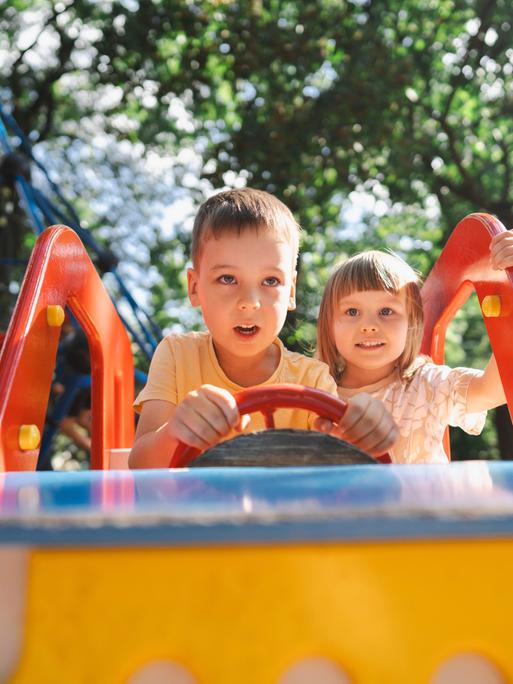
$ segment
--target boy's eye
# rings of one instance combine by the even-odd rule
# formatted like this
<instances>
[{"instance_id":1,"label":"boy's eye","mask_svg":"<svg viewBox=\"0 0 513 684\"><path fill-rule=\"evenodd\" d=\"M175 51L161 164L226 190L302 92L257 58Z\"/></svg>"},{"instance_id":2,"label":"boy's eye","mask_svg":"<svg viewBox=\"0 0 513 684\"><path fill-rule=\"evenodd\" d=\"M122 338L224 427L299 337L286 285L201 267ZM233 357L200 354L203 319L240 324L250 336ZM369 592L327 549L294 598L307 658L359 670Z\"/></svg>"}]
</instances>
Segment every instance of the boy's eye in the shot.
<instances>
[{"instance_id":1,"label":"boy's eye","mask_svg":"<svg viewBox=\"0 0 513 684\"><path fill-rule=\"evenodd\" d=\"M222 284L227 284L227 285L236 283L235 282L235 277L231 275L227 274L223 274L216 280Z\"/></svg>"},{"instance_id":2,"label":"boy's eye","mask_svg":"<svg viewBox=\"0 0 513 684\"><path fill-rule=\"evenodd\" d=\"M279 285L280 283L279 279L276 277L269 277L264 279L263 283L267 286L275 287Z\"/></svg>"},{"instance_id":3,"label":"boy's eye","mask_svg":"<svg viewBox=\"0 0 513 684\"><path fill-rule=\"evenodd\" d=\"M358 309L354 307L351 307L346 310L346 314L351 317L354 317L358 315Z\"/></svg>"},{"instance_id":4,"label":"boy's eye","mask_svg":"<svg viewBox=\"0 0 513 684\"><path fill-rule=\"evenodd\" d=\"M394 310L389 307L385 307L380 310L381 315L386 317L391 316L394 312L392 311Z\"/></svg>"}]
</instances>

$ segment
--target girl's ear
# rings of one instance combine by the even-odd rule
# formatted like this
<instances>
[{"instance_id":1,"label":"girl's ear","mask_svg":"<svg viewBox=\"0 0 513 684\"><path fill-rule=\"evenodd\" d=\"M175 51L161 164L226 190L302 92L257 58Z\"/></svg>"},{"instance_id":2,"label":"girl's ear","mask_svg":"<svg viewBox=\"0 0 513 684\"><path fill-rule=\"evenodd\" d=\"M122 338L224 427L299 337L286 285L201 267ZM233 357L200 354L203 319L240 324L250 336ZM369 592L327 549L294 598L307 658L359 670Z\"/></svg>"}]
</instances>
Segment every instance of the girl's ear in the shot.
<instances>
[{"instance_id":1,"label":"girl's ear","mask_svg":"<svg viewBox=\"0 0 513 684\"><path fill-rule=\"evenodd\" d=\"M291 289L290 293L289 298L288 310L294 310L296 307L296 289L297 271L294 271L291 285Z\"/></svg>"},{"instance_id":2,"label":"girl's ear","mask_svg":"<svg viewBox=\"0 0 513 684\"><path fill-rule=\"evenodd\" d=\"M187 280L188 294L190 302L192 306L196 307L200 306L198 294L198 272L193 268L187 268Z\"/></svg>"}]
</instances>

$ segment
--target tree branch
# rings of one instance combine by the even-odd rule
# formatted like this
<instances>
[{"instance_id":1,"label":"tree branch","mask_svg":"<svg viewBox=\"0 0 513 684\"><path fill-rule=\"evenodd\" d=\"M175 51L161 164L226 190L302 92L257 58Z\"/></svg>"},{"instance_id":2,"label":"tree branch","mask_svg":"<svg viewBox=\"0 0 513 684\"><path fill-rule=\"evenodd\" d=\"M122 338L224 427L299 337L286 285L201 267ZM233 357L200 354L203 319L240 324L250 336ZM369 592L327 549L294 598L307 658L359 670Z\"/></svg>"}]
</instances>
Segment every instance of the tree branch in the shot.
<instances>
[{"instance_id":1,"label":"tree branch","mask_svg":"<svg viewBox=\"0 0 513 684\"><path fill-rule=\"evenodd\" d=\"M37 44L42 35L48 27L56 20L57 16L68 9L66 7L58 12L54 6L51 13L43 24L41 29L38 33L34 40L31 44L21 51L12 66L12 71L15 71L22 61L25 55L33 49Z\"/></svg>"}]
</instances>

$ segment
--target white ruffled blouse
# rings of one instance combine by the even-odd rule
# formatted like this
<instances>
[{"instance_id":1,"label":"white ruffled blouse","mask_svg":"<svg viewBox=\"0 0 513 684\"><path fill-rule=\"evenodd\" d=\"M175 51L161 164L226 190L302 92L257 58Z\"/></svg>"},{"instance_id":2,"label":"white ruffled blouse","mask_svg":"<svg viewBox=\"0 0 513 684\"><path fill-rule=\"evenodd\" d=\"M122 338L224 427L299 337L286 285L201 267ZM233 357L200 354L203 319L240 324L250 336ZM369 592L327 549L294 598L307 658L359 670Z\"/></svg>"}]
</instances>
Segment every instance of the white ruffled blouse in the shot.
<instances>
[{"instance_id":1,"label":"white ruffled blouse","mask_svg":"<svg viewBox=\"0 0 513 684\"><path fill-rule=\"evenodd\" d=\"M478 434L482 431L486 418L486 412L472 413L467 412L467 393L471 378L482 375L483 371L465 368L452 368L427 362L415 372L412 379L406 383L401 380L397 370L391 375L374 384L357 388L338 387L339 397L346 399L360 392L365 392L383 401L398 426L399 438L389 453L393 463L447 463L448 459L443 447L443 435L447 425L460 427L469 434Z\"/></svg>"}]
</instances>

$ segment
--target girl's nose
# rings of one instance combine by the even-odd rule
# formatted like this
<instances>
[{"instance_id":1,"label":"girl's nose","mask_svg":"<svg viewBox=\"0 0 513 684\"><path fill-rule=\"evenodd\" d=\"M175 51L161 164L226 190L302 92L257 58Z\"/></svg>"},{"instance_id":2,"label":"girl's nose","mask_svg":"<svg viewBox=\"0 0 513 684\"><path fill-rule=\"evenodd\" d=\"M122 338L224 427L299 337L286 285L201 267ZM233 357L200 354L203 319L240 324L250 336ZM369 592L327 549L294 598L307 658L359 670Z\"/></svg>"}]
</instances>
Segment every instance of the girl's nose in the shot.
<instances>
[{"instance_id":1,"label":"girl's nose","mask_svg":"<svg viewBox=\"0 0 513 684\"><path fill-rule=\"evenodd\" d=\"M362 321L361 328L362 332L375 332L378 330L378 326L375 320L365 320L367 321Z\"/></svg>"}]
</instances>

